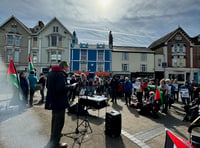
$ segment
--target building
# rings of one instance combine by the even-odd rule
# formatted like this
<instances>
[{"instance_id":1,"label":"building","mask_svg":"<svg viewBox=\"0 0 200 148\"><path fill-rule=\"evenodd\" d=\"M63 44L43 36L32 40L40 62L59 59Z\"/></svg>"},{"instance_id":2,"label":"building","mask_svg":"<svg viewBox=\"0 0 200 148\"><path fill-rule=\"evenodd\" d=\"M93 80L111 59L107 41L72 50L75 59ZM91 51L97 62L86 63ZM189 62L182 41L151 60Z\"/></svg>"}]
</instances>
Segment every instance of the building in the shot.
<instances>
[{"instance_id":1,"label":"building","mask_svg":"<svg viewBox=\"0 0 200 148\"><path fill-rule=\"evenodd\" d=\"M20 21L16 18L16 17L12 16L0 26L0 54L2 61L8 65L10 61L10 57L11 59L12 57L15 64L17 70L25 70L26 67L27 69L28 63L28 54L29 42L32 33L30 29L27 27Z\"/></svg>"},{"instance_id":2,"label":"building","mask_svg":"<svg viewBox=\"0 0 200 148\"><path fill-rule=\"evenodd\" d=\"M40 20L38 23L33 29L32 27L32 35L30 41L30 47L29 52L31 55L34 66L39 72L48 72L48 70L51 66L59 63L59 62L64 60L70 62L69 56L70 54L70 48L72 40L72 35L67 29L57 18L53 18L51 21L44 26L42 22Z\"/></svg>"},{"instance_id":3,"label":"building","mask_svg":"<svg viewBox=\"0 0 200 148\"><path fill-rule=\"evenodd\" d=\"M149 47L152 51L155 51L155 77L160 79L163 78L178 79L179 82L183 82L186 80L190 81L190 80L194 79L196 82L200 82L200 35L199 35L195 37L191 37L180 27L177 28L177 29L171 32L157 40L152 43Z\"/></svg>"},{"instance_id":4,"label":"building","mask_svg":"<svg viewBox=\"0 0 200 148\"><path fill-rule=\"evenodd\" d=\"M94 76L94 75L103 76L110 76L111 69L112 63L112 54L111 50L108 45L102 44L91 45L87 43L81 43L79 44L72 44L71 49L70 64L71 72L79 74L81 73L85 73L87 75L91 78L95 77ZM74 38L73 43L74 43L76 39L75 32L73 34L73 40Z\"/></svg>"},{"instance_id":5,"label":"building","mask_svg":"<svg viewBox=\"0 0 200 148\"><path fill-rule=\"evenodd\" d=\"M136 79L137 77L148 78L154 78L154 51L151 50L145 47L138 47L114 46L112 52L112 75L115 76L119 76L117 77L124 76L122 77L128 76L132 81Z\"/></svg>"},{"instance_id":6,"label":"building","mask_svg":"<svg viewBox=\"0 0 200 148\"><path fill-rule=\"evenodd\" d=\"M72 40L72 35L58 19L54 17L46 26L41 20L35 27L31 28L26 27L23 23L19 21L16 17L12 16L0 26L0 54L3 61L5 63L8 65L11 57L13 58L17 71L28 71L28 55L30 54L35 69L38 76L40 72L48 72L49 68L54 64L58 64L61 60L70 61L69 57L70 53L70 47Z\"/></svg>"}]
</instances>

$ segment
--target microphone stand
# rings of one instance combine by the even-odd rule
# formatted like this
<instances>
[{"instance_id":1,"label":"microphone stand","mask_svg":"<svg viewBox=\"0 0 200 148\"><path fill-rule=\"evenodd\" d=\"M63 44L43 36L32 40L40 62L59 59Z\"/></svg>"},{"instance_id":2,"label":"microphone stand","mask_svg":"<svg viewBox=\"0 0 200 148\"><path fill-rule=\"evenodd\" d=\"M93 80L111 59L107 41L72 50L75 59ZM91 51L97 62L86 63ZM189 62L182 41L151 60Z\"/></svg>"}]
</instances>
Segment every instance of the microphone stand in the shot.
<instances>
[{"instance_id":1,"label":"microphone stand","mask_svg":"<svg viewBox=\"0 0 200 148\"><path fill-rule=\"evenodd\" d=\"M78 97L79 97L78 100L78 102L76 108L76 113L77 119L75 132L65 133L61 135L64 136L74 139L74 142L72 146L73 148L76 142L77 143L79 144L79 147L81 147L81 144L83 140L85 135L88 131L88 126L90 130L90 133L92 133L92 129L90 125L87 117L87 113L86 113L85 114L85 118L79 125L79 105L80 101L79 101L81 96L84 96L86 90L85 90L83 95L82 93L83 89L82 91L81 89L81 91ZM83 126L86 128L83 130L79 130L80 125L81 126ZM88 109L86 105L86 109L85 111L87 112L87 108ZM85 95L86 97L87 100L87 95ZM88 103L87 101L86 104Z\"/></svg>"}]
</instances>

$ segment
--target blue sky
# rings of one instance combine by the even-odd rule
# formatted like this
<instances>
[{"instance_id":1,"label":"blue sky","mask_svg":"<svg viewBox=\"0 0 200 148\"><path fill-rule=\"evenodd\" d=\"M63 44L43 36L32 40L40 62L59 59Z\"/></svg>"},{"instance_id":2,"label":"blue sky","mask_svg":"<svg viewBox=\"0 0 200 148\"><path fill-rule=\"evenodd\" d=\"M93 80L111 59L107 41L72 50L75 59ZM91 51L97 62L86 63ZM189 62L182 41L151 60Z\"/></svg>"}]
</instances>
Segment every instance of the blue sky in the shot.
<instances>
[{"instance_id":1,"label":"blue sky","mask_svg":"<svg viewBox=\"0 0 200 148\"><path fill-rule=\"evenodd\" d=\"M79 42L86 42L90 44L103 43L107 44L109 31L111 30L113 34L113 40L114 46L140 46L147 47L154 41L181 26L189 36L193 37L200 34L200 0L180 0L178 1L170 0L97 0L24 0L1 0L0 7L0 24L4 23L9 17L13 15L16 17L28 27L34 27L40 19L46 24L53 18L57 17L70 32L76 31Z\"/></svg>"}]
</instances>

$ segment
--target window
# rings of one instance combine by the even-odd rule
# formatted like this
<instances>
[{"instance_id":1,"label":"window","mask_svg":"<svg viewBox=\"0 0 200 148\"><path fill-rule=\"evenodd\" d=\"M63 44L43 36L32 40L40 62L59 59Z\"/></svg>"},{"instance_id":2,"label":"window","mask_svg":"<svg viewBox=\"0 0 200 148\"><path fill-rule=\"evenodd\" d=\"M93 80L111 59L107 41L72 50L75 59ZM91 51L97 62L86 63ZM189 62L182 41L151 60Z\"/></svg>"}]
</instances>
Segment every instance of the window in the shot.
<instances>
[{"instance_id":1,"label":"window","mask_svg":"<svg viewBox=\"0 0 200 148\"><path fill-rule=\"evenodd\" d=\"M62 52L58 52L58 62L61 62L62 56Z\"/></svg>"},{"instance_id":2,"label":"window","mask_svg":"<svg viewBox=\"0 0 200 148\"><path fill-rule=\"evenodd\" d=\"M37 42L38 38L37 37L33 37L33 47L37 47Z\"/></svg>"},{"instance_id":3,"label":"window","mask_svg":"<svg viewBox=\"0 0 200 148\"><path fill-rule=\"evenodd\" d=\"M184 56L180 56L179 61L180 62L179 65L181 67L185 67L186 65L185 64L185 60Z\"/></svg>"},{"instance_id":4,"label":"window","mask_svg":"<svg viewBox=\"0 0 200 148\"><path fill-rule=\"evenodd\" d=\"M53 28L53 32L58 32L58 26L54 26Z\"/></svg>"},{"instance_id":5,"label":"window","mask_svg":"<svg viewBox=\"0 0 200 148\"><path fill-rule=\"evenodd\" d=\"M32 52L33 62L33 63L37 63L38 59L37 52Z\"/></svg>"},{"instance_id":6,"label":"window","mask_svg":"<svg viewBox=\"0 0 200 148\"><path fill-rule=\"evenodd\" d=\"M7 41L8 45L14 45L14 39L13 35L8 35L8 41L7 39L8 43Z\"/></svg>"},{"instance_id":7,"label":"window","mask_svg":"<svg viewBox=\"0 0 200 148\"><path fill-rule=\"evenodd\" d=\"M15 45L18 46L20 45L20 36L15 36Z\"/></svg>"},{"instance_id":8,"label":"window","mask_svg":"<svg viewBox=\"0 0 200 148\"><path fill-rule=\"evenodd\" d=\"M57 36L51 36L51 46L55 46L53 47L57 46Z\"/></svg>"},{"instance_id":9,"label":"window","mask_svg":"<svg viewBox=\"0 0 200 148\"><path fill-rule=\"evenodd\" d=\"M184 74L170 74L167 76L171 79L177 79L179 81L184 81Z\"/></svg>"},{"instance_id":10,"label":"window","mask_svg":"<svg viewBox=\"0 0 200 148\"><path fill-rule=\"evenodd\" d=\"M15 50L14 55L14 62L19 62L19 51L17 50Z\"/></svg>"},{"instance_id":11,"label":"window","mask_svg":"<svg viewBox=\"0 0 200 148\"><path fill-rule=\"evenodd\" d=\"M183 45L181 43L179 46L179 51L182 52L183 52Z\"/></svg>"},{"instance_id":12,"label":"window","mask_svg":"<svg viewBox=\"0 0 200 148\"><path fill-rule=\"evenodd\" d=\"M62 47L62 36L59 36L58 39L58 47Z\"/></svg>"},{"instance_id":13,"label":"window","mask_svg":"<svg viewBox=\"0 0 200 148\"><path fill-rule=\"evenodd\" d=\"M175 37L175 40L180 40L178 41L182 40L182 36L179 34L178 33Z\"/></svg>"},{"instance_id":14,"label":"window","mask_svg":"<svg viewBox=\"0 0 200 148\"><path fill-rule=\"evenodd\" d=\"M80 70L83 71L87 71L87 63L85 62L81 62L80 65Z\"/></svg>"},{"instance_id":15,"label":"window","mask_svg":"<svg viewBox=\"0 0 200 148\"><path fill-rule=\"evenodd\" d=\"M56 56L57 58L56 51L51 51L51 60L50 58L51 62L56 62L57 59Z\"/></svg>"},{"instance_id":16,"label":"window","mask_svg":"<svg viewBox=\"0 0 200 148\"><path fill-rule=\"evenodd\" d=\"M128 61L128 53L122 53L122 60L126 61L127 59Z\"/></svg>"},{"instance_id":17,"label":"window","mask_svg":"<svg viewBox=\"0 0 200 148\"><path fill-rule=\"evenodd\" d=\"M143 53L141 55L141 61L147 61L147 54Z\"/></svg>"},{"instance_id":18,"label":"window","mask_svg":"<svg viewBox=\"0 0 200 148\"><path fill-rule=\"evenodd\" d=\"M10 62L10 60L12 57L12 51L13 50L9 49L7 51L7 62Z\"/></svg>"},{"instance_id":19,"label":"window","mask_svg":"<svg viewBox=\"0 0 200 148\"><path fill-rule=\"evenodd\" d=\"M128 71L128 64L122 64L122 71Z\"/></svg>"},{"instance_id":20,"label":"window","mask_svg":"<svg viewBox=\"0 0 200 148\"><path fill-rule=\"evenodd\" d=\"M147 65L145 64L141 64L140 67L140 71L143 72L147 72Z\"/></svg>"},{"instance_id":21,"label":"window","mask_svg":"<svg viewBox=\"0 0 200 148\"><path fill-rule=\"evenodd\" d=\"M97 66L97 71L104 71L104 64L102 63L98 63Z\"/></svg>"},{"instance_id":22,"label":"window","mask_svg":"<svg viewBox=\"0 0 200 148\"><path fill-rule=\"evenodd\" d=\"M178 65L178 57L176 56L174 56L172 60L172 65L173 67L177 67Z\"/></svg>"},{"instance_id":23,"label":"window","mask_svg":"<svg viewBox=\"0 0 200 148\"><path fill-rule=\"evenodd\" d=\"M103 61L103 56L104 52L102 51L98 51L98 61Z\"/></svg>"},{"instance_id":24,"label":"window","mask_svg":"<svg viewBox=\"0 0 200 148\"><path fill-rule=\"evenodd\" d=\"M174 52L177 52L177 44L174 44L173 49L174 47Z\"/></svg>"},{"instance_id":25,"label":"window","mask_svg":"<svg viewBox=\"0 0 200 148\"><path fill-rule=\"evenodd\" d=\"M160 67L162 63L160 62L162 62L161 59L158 59L158 66Z\"/></svg>"},{"instance_id":26,"label":"window","mask_svg":"<svg viewBox=\"0 0 200 148\"><path fill-rule=\"evenodd\" d=\"M81 60L87 60L87 51L85 50L81 50Z\"/></svg>"}]
</instances>

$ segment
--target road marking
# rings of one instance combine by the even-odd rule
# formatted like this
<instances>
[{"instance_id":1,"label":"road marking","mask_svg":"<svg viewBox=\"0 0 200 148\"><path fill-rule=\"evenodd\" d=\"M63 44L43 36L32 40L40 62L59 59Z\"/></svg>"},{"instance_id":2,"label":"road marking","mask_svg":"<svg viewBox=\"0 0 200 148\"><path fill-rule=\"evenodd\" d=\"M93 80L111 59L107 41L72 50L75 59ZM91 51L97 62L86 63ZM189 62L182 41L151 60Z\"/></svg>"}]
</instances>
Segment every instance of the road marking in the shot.
<instances>
[{"instance_id":1,"label":"road marking","mask_svg":"<svg viewBox=\"0 0 200 148\"><path fill-rule=\"evenodd\" d=\"M157 125L153 127L143 131L137 133L132 135L129 133L123 130L121 130L121 133L132 141L138 145L143 148L151 148L146 144L145 143L145 142L151 139L164 133L165 131L165 127L162 125Z\"/></svg>"},{"instance_id":2,"label":"road marking","mask_svg":"<svg viewBox=\"0 0 200 148\"><path fill-rule=\"evenodd\" d=\"M154 126L148 129L142 131L135 134L134 135L136 138L144 142L145 142L151 139L164 133L165 133L165 127L162 125L158 125Z\"/></svg>"},{"instance_id":3,"label":"road marking","mask_svg":"<svg viewBox=\"0 0 200 148\"><path fill-rule=\"evenodd\" d=\"M121 130L121 132L124 136L128 138L139 146L143 148L151 148L149 146L142 141L138 139L133 135L132 135L127 132L123 130Z\"/></svg>"}]
</instances>

